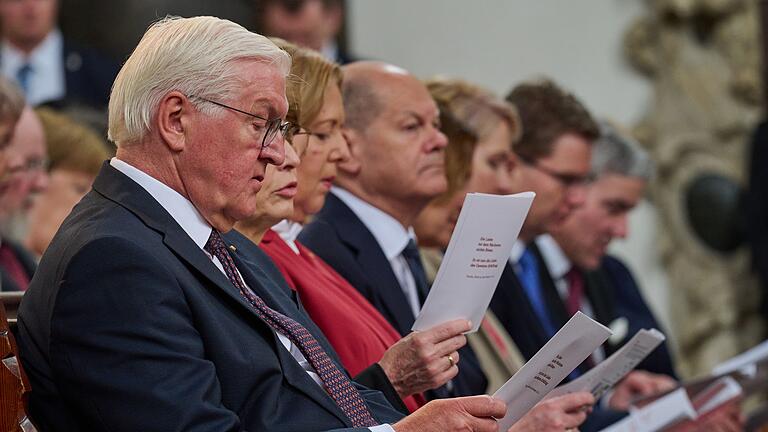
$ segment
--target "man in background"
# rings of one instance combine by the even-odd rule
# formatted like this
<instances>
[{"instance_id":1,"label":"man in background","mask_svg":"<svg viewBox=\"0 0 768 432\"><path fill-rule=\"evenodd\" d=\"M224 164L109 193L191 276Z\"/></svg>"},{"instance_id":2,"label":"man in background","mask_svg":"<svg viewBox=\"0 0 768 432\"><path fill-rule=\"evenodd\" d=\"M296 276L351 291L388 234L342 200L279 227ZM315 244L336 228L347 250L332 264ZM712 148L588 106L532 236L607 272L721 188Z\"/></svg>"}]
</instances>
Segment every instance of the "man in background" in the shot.
<instances>
[{"instance_id":1,"label":"man in background","mask_svg":"<svg viewBox=\"0 0 768 432\"><path fill-rule=\"evenodd\" d=\"M2 41L0 48L0 71L6 77L17 82L25 93L28 104L35 106L42 104L69 105L83 105L97 109L106 108L110 88L118 69L116 64L92 51L78 47L66 39L56 25L59 4L57 0L0 0L0 34Z\"/></svg>"},{"instance_id":2,"label":"man in background","mask_svg":"<svg viewBox=\"0 0 768 432\"><path fill-rule=\"evenodd\" d=\"M340 44L340 33L342 29L344 20L344 0L262 0L257 3L257 19L261 33L282 38L298 45L312 49L319 52L329 60L340 64L344 64L355 61Z\"/></svg>"},{"instance_id":3,"label":"man in background","mask_svg":"<svg viewBox=\"0 0 768 432\"><path fill-rule=\"evenodd\" d=\"M8 171L8 150L18 121L24 109L24 96L15 84L5 79L0 77L0 196L4 195L10 184L9 180L11 176ZM14 243L3 241L0 236L0 291L19 291L34 270L34 261L27 255L23 255L23 250ZM0 210L7 204L0 201Z\"/></svg>"}]
</instances>

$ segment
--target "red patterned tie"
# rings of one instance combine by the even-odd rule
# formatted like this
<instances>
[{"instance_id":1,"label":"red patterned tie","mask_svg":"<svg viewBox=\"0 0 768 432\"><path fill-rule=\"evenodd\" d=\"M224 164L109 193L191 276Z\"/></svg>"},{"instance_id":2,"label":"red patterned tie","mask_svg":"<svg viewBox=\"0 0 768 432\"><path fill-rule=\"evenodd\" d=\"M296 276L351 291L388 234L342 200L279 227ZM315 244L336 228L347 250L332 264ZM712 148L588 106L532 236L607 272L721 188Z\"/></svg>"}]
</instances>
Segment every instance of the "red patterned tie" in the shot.
<instances>
[{"instance_id":1,"label":"red patterned tie","mask_svg":"<svg viewBox=\"0 0 768 432\"><path fill-rule=\"evenodd\" d=\"M354 427L367 427L379 425L373 418L359 392L346 375L336 365L308 330L298 322L268 307L262 299L245 286L238 273L235 264L217 230L213 230L204 249L212 255L218 258L222 265L229 280L251 304L260 318L266 322L272 329L286 336L296 345L318 374L327 392L351 421Z\"/></svg>"}]
</instances>

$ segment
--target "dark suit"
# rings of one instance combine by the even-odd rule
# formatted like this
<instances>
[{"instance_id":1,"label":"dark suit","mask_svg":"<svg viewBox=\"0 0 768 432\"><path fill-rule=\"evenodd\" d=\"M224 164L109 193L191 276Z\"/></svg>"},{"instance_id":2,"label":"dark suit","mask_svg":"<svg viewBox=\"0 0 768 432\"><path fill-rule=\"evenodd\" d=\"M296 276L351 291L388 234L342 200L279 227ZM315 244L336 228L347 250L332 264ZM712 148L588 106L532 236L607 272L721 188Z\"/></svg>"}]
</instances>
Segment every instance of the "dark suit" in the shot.
<instances>
[{"instance_id":1,"label":"dark suit","mask_svg":"<svg viewBox=\"0 0 768 432\"><path fill-rule=\"evenodd\" d=\"M588 274L586 279L587 294L595 312L597 319L603 324L608 325L615 320L622 317L626 318L629 325L627 335L622 341L614 345L606 343L606 354L609 355L629 341L638 331L644 328L661 328L657 320L645 301L635 280L628 268L617 258L605 255L598 270ZM665 374L677 378L674 363L667 343L663 342L636 368L654 373Z\"/></svg>"},{"instance_id":2,"label":"dark suit","mask_svg":"<svg viewBox=\"0 0 768 432\"><path fill-rule=\"evenodd\" d=\"M339 273L367 299L398 331L403 336L409 334L415 319L404 294L387 258L373 235L351 209L333 194L329 194L323 208L310 223L304 228L299 236L299 241L319 256ZM483 394L487 387L487 381L471 348L467 345L459 351L460 357L459 374L454 380L454 396L461 396ZM441 396L449 395L441 392Z\"/></svg>"},{"instance_id":3,"label":"dark suit","mask_svg":"<svg viewBox=\"0 0 768 432\"><path fill-rule=\"evenodd\" d=\"M522 353L526 360L530 360L549 340L549 336L544 329L512 265L508 261L491 302L490 307L498 319ZM539 264L539 278L543 296L549 315L555 329L562 327L567 320L567 313L536 244L528 245ZM614 423L626 415L626 413L603 409L597 405L586 421L579 429L585 432L598 431ZM582 374L590 368L585 361L577 368Z\"/></svg>"},{"instance_id":4,"label":"dark suit","mask_svg":"<svg viewBox=\"0 0 768 432\"><path fill-rule=\"evenodd\" d=\"M287 431L351 429L349 421L326 392L312 380L220 270L156 201L140 186L107 164L103 167L92 188L65 221L46 252L20 308L19 323L21 357L32 384L31 414L42 430L179 431ZM287 286L278 286L269 275L278 272L250 241L234 232L223 237L239 249L231 254L247 285L272 308L295 319L311 331L338 364L338 359L316 326L301 311ZM382 422L393 422L401 417L378 393L359 387L375 418Z\"/></svg>"},{"instance_id":5,"label":"dark suit","mask_svg":"<svg viewBox=\"0 0 768 432\"><path fill-rule=\"evenodd\" d=\"M8 246L26 274L30 279L34 273L36 268L36 264L34 256L22 246L16 243L6 239L2 239L3 244ZM0 266L0 291L21 291L21 289L12 277Z\"/></svg>"}]
</instances>

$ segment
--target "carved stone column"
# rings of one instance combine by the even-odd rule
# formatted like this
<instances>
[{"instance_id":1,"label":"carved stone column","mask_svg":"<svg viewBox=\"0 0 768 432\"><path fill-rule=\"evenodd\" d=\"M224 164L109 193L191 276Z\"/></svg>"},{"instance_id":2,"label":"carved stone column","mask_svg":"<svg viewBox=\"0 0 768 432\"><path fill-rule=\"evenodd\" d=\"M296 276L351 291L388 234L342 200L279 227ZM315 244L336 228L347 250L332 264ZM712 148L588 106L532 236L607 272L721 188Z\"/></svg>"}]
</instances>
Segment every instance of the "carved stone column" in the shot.
<instances>
[{"instance_id":1,"label":"carved stone column","mask_svg":"<svg viewBox=\"0 0 768 432\"><path fill-rule=\"evenodd\" d=\"M626 53L630 63L653 82L654 97L642 122L635 127L635 134L651 153L658 165L657 175L650 188L650 194L660 213L659 248L670 282L670 307L682 374L689 375L706 372L714 365L762 340L763 326L758 312L759 292L750 272L746 247L737 243L719 248L706 241L707 232L697 232L692 224L693 219L724 228L738 222L733 215L719 209L734 204L712 192L711 211L706 208L708 178L717 184L744 184L746 173L746 153L751 133L760 117L760 95L757 0L648 0L648 14L632 25L625 38Z\"/></svg>"}]
</instances>

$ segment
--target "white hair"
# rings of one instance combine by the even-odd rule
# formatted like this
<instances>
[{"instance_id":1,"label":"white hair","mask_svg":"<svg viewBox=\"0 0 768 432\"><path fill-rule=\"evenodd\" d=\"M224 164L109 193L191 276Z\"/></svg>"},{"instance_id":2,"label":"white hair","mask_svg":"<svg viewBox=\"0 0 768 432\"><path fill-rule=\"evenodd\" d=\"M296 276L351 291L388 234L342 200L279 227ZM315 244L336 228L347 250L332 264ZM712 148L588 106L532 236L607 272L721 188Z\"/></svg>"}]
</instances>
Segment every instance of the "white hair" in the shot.
<instances>
[{"instance_id":1,"label":"white hair","mask_svg":"<svg viewBox=\"0 0 768 432\"><path fill-rule=\"evenodd\" d=\"M201 16L190 18L167 17L151 25L118 74L112 88L109 104L109 123L108 138L119 146L134 143L144 138L151 128L151 120L160 101L168 93L175 90L190 96L209 99L227 99L234 96L243 86L231 64L235 61L249 59L260 61L277 68L286 77L290 71L291 57L265 37L249 31L234 22L213 17ZM198 108L212 114L218 107L206 105Z\"/></svg>"}]
</instances>

